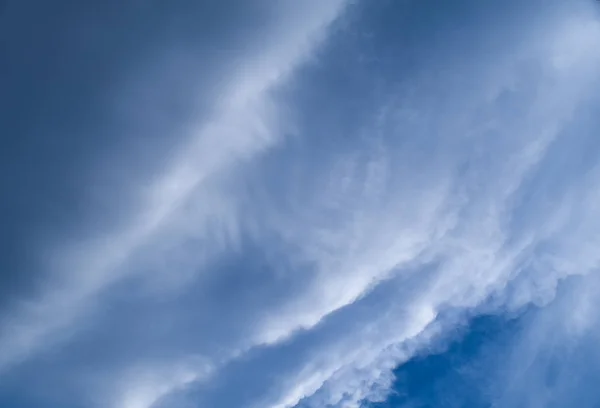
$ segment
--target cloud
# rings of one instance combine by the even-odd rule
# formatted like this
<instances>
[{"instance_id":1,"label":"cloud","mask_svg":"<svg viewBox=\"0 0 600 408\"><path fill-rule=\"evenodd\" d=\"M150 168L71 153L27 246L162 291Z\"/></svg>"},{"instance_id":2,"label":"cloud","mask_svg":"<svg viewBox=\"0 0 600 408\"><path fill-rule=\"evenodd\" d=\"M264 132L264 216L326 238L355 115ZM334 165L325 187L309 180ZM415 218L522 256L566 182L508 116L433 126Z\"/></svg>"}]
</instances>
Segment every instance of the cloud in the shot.
<instances>
[{"instance_id":1,"label":"cloud","mask_svg":"<svg viewBox=\"0 0 600 408\"><path fill-rule=\"evenodd\" d=\"M525 45L521 56L507 55L514 81L520 81L522 60L536 68L537 77L524 88L517 86L510 90L502 83L489 85L504 90L492 101L478 105L494 123L492 130L479 133L464 142L477 146L478 152L465 145L470 168L458 174L454 163L434 161L436 166L448 165L445 172L456 177L447 188L442 177L419 185L418 192L388 186L388 190L412 193L396 197L375 198L375 202L394 203L398 206L368 208L360 200L361 194L354 191L338 205L356 234L334 224L334 233L317 229L318 235L308 235L307 245L335 250L316 255L316 269L325 268L322 278L317 271L314 287L290 301L290 306L275 313L278 330L276 337L300 327L307 329L317 324L335 324L335 312L365 297L379 284L391 285L390 276L417 273L423 269L406 266L437 261L435 273L413 278L424 280L419 295L380 300L387 308L371 317L385 315L365 329L358 328L324 345L284 385L289 391L260 406L291 407L297 405L355 407L363 399L379 399L390 382L390 370L410 357L412 353L443 333L436 326L443 325L435 315L449 307L476 309L493 297L500 297L500 311L506 308L507 286L516 292L509 307L518 308L541 298L545 302L552 298L559 282L571 274L589 273L597 266L596 256L571 246L563 251L550 253L541 248L551 242L554 250L569 241L583 249L590 238L582 231L561 232L556 222L566 222L569 229L575 226L573 213L588 221L596 218L573 202L564 202L542 214L535 225L521 226L513 224L513 219L522 215L518 205L532 178L553 165L547 161L548 151L559 139L573 137L569 133L574 115L588 96L599 63L594 50L599 40L596 20L579 17L535 34L546 41ZM523 103L524 109L514 112L504 120L504 97L512 98L512 106ZM478 130L480 123L475 122L453 134L456 140ZM595 189L588 185L573 187L572 195ZM417 330L406 330L401 322L414 320ZM579 197L579 204L595 206L596 200ZM351 176L341 176L337 185L346 186ZM435 116L423 118L434 122L445 113L435 111ZM303 225L288 228L294 232L309 224L300 215ZM400 304L395 315L388 308L395 303ZM387 173L402 177L391 165ZM531 197L539 205L544 205L543 198ZM428 171L412 166L412 172ZM468 111L467 106L461 105L457 110ZM385 329L396 322L396 330ZM403 131L388 127L387 132ZM410 349L411 340L419 344ZM386 154L394 148L387 144ZM320 202L324 207L329 203L326 199ZM353 213L354 204L361 210ZM354 246L357 236L363 238ZM561 219L567 213L571 218Z\"/></svg>"},{"instance_id":2,"label":"cloud","mask_svg":"<svg viewBox=\"0 0 600 408\"><path fill-rule=\"evenodd\" d=\"M293 71L308 58L324 35L323 31L340 12L344 3L340 1L309 2L301 7L281 3L274 12L284 24L263 35L269 36L266 46L243 62L215 96L212 117L188 125L186 141L161 173L152 178L148 187L140 189L138 202L127 221L114 230L100 236L93 236L82 243L75 243L56 252L49 266L54 270L47 275L39 296L14 305L13 309L4 313L0 343L0 367L3 371L60 338L68 338L84 317L97 307L102 293L115 284L142 272L146 263L155 268L165 255L164 251L177 246L192 234L208 247L199 246L199 252L180 254L184 259L168 260L171 268L174 261L182 268L186 262L194 263L194 268L201 268L200 261L218 253L238 238L240 228L234 194L221 188L222 182L238 171L243 162L251 159L278 140L284 131L282 111L277 105L274 92L289 79ZM176 280L177 276L165 276L165 280ZM157 267L156 273L170 273ZM188 231L190 225L194 225L193 231Z\"/></svg>"},{"instance_id":3,"label":"cloud","mask_svg":"<svg viewBox=\"0 0 600 408\"><path fill-rule=\"evenodd\" d=\"M195 362L189 357L187 361L173 366L166 366L156 365L149 367L140 367L130 370L126 377L121 379L121 383L124 387L122 395L118 395L109 405L121 408L145 408L154 406L163 398L171 393L182 390L191 384L205 379L210 373L211 367L201 362ZM112 393L113 390L108 390Z\"/></svg>"},{"instance_id":4,"label":"cloud","mask_svg":"<svg viewBox=\"0 0 600 408\"><path fill-rule=\"evenodd\" d=\"M600 24L588 7L555 4L536 10L510 4L498 19L481 24L476 16L496 16L497 6L481 5L435 17L439 27L422 27L419 5L363 5L351 9L344 1L313 1L298 6L288 2L269 7L270 25L257 34L256 51L233 56L205 117L185 125L184 142L131 193L130 215L114 229L56 250L39 295L3 312L0 340L0 370L8 371L19 363L23 378L61 372L60 378L85 378L89 404L122 408L198 406L225 407L356 407L386 398L395 382L393 369L441 344L472 315L513 313L536 305L547 310L524 336L506 370L517 374L521 361L560 320L568 338L584 338L595 330L593 273L598 266L598 165L592 128L598 123L590 109L598 84ZM400 31L383 16L404 13L418 19ZM531 21L508 32L504 22L513 18ZM579 274L583 283L562 294L561 287ZM507 386L506 405L523 395ZM333 25L343 12L355 26ZM41 362L38 351L53 350Z\"/></svg>"}]
</instances>

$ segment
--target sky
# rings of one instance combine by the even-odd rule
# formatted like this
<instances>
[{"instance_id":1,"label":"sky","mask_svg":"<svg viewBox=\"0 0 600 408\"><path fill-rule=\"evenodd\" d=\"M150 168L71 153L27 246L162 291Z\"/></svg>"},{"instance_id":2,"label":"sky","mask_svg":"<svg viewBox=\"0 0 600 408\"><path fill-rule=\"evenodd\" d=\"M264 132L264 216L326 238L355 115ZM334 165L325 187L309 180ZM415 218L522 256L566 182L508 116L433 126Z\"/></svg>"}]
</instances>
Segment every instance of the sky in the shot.
<instances>
[{"instance_id":1,"label":"sky","mask_svg":"<svg viewBox=\"0 0 600 408\"><path fill-rule=\"evenodd\" d=\"M596 0L133 0L73 1L3 0L0 11L0 408L510 408L599 407L600 335L600 5Z\"/></svg>"}]
</instances>

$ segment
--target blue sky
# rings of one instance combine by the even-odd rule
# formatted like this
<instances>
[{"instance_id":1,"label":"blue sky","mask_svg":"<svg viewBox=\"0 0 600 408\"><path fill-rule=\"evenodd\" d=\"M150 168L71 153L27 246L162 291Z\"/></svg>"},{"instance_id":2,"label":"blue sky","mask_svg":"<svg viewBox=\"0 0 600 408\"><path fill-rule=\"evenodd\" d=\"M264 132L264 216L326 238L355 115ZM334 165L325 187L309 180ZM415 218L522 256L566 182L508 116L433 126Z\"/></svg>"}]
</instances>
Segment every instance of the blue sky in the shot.
<instances>
[{"instance_id":1,"label":"blue sky","mask_svg":"<svg viewBox=\"0 0 600 408\"><path fill-rule=\"evenodd\" d=\"M455 0L303 0L106 1L94 2L7 0L0 9L0 227L0 407L21 408L279 408L598 407L600 257L600 5L593 0Z\"/></svg>"}]
</instances>

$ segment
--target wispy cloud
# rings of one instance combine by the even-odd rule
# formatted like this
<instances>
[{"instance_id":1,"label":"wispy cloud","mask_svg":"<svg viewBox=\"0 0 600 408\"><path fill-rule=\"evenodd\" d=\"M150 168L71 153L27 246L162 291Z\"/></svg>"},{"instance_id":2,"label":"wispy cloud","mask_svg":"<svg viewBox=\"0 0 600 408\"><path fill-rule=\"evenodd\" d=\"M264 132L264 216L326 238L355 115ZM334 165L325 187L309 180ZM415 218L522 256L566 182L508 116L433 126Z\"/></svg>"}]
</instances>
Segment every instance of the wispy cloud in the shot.
<instances>
[{"instance_id":1,"label":"wispy cloud","mask_svg":"<svg viewBox=\"0 0 600 408\"><path fill-rule=\"evenodd\" d=\"M575 225L572 213L590 220L594 217L571 202L562 202L544 212L534 225L521 225L514 219L522 216L519 203L531 186L531 180L551 166L546 152L560 139L569 138L573 115L590 94L588 87L594 83L599 61L594 51L600 39L597 20L579 15L534 34L545 40L524 44L520 52L508 56L504 62L513 75L509 83L519 83L524 64L537 72L527 85L510 87L502 82L490 85L502 91L496 99L477 105L492 123L489 130L479 131L482 119L477 117L452 135L454 141L462 140L466 154L449 161L432 160L426 165L445 168L440 173L451 176L451 180L437 177L419 185L418 191L387 187L392 191L405 193L374 201L387 203L373 209L362 204L355 190L339 206L356 233L334 227L335 233L318 230L319 236L308 235L307 245L323 249L332 247L331 241L347 251L320 254L316 258L318 266L326 269L323 279L316 274L314 289L290 301L291 307L276 318L289 329L296 327L310 328L342 307L347 307L368 294L378 284L395 275L422 274L411 279L423 281L418 295L386 299L380 320L328 343L285 384L290 390L274 400L272 407L291 407L303 400L302 406L326 406L355 407L364 398L379 398L381 389L390 385L390 369L410 357L415 348L426 346L433 336L442 334L436 327L445 323L436 318L437 312L449 307L476 309L492 296L507 297L507 287L515 291L509 306L501 302L500 308L523 306L552 296L559 281L568 275L591 272L596 264L595 256L572 247L558 254L554 251L568 241L587 248L588 234L559 232L557 222L566 222L570 229ZM510 98L513 106L523 103L522 108L507 115L504 98ZM413 265L425 265L436 261L436 272L428 274ZM446 112L435 112L422 120L435 121ZM571 195L591 190L590 186L577 186ZM386 172L398 178L404 176L392 167ZM355 228L366 218L372 228ZM536 205L547 206L542 197L534 196ZM402 128L387 128L388 132L402 134ZM418 173L429 170L414 165L411 170ZM540 249L552 241L552 252ZM470 108L457 101L459 112ZM387 144L386 154L393 155L393 146ZM337 185L346 186L346 178L342 176ZM360 207L360 214L351 212L354 205ZM361 238L359 245L353 245L357 236ZM595 201L582 199L586 206ZM560 218L570 213L570 219Z\"/></svg>"},{"instance_id":2,"label":"wispy cloud","mask_svg":"<svg viewBox=\"0 0 600 408\"><path fill-rule=\"evenodd\" d=\"M268 7L270 25L257 35L258 51L236 53L205 117L185 125L180 146L159 170L138 184L128 220L109 231L56 249L39 294L3 312L0 322L0 371L35 361L48 370L59 367L65 378L83 376L93 405L121 408L159 408L192 404L215 407L358 407L365 402L385 400L394 382L393 369L448 336L466 317L482 312L503 314L536 304L548 308L518 343L506 369L513 373L532 347L546 348L544 334L559 320L567 338L584 338L594 332L598 231L598 165L592 127L598 119L584 119L600 81L600 22L589 6L554 4L537 11L511 5L503 12L531 20L531 25L515 27L506 41L497 40L508 32L501 19L483 26L464 17L460 30L447 29L449 38L423 34L412 47L430 51L410 54L394 44L372 51L378 58L367 58L369 38L379 35L360 30L380 6L365 5L349 10L346 1L310 1L300 6L290 1ZM554 298L562 282L574 275L585 276L581 283ZM522 396L509 380L506 394L497 396L508 405ZM331 27L345 11L358 28L340 25L334 35ZM364 90L376 83L378 91L363 100ZM37 352L54 350L45 361L36 360ZM383 24L386 37L403 37ZM407 26L407 37L424 30ZM52 347L61 341L73 348ZM410 16L412 4L400 10Z\"/></svg>"},{"instance_id":3,"label":"wispy cloud","mask_svg":"<svg viewBox=\"0 0 600 408\"><path fill-rule=\"evenodd\" d=\"M230 245L239 234L238 210L234 193L222 187L231 174L240 171L237 167L277 141L284 134L283 111L278 107L273 94L277 87L283 85L299 65L307 59L324 36L328 25L339 15L344 2L336 1L310 2L299 7L288 3L279 5L273 12L277 22L272 30L262 34L269 38L259 52L246 58L215 96L212 117L188 125L184 143L162 173L153 178L147 188L140 188L138 205L124 224L107 234L59 250L51 272L39 296L17 305L3 316L0 342L0 369L5 369L39 349L48 347L49 341L68 336L76 324L97 305L99 295L111 285L151 268L155 273L166 274L164 280L172 281L189 268L200 269L202 261ZM168 259L168 251L193 238L200 239L200 244L186 253L179 252L176 259ZM162 261L169 271L158 267ZM177 273L171 272L173 267L179 268Z\"/></svg>"}]
</instances>

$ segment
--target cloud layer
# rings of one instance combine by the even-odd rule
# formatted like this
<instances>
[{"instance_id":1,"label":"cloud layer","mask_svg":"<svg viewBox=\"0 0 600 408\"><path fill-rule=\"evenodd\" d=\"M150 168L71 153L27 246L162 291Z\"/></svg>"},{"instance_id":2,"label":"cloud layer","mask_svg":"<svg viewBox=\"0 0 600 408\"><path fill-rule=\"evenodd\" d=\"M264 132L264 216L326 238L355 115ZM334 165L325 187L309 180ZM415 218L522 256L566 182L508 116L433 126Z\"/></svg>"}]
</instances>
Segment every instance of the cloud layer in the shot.
<instances>
[{"instance_id":1,"label":"cloud layer","mask_svg":"<svg viewBox=\"0 0 600 408\"><path fill-rule=\"evenodd\" d=\"M552 392L542 392L549 364L579 368L577 352L554 362L556 347L589 346L597 338L595 307L600 232L597 140L600 76L600 13L591 2L536 1L526 7L513 0L502 6L464 0L449 8L430 1L397 4L312 0L301 4L251 2L246 19L227 9L215 14L224 19L213 43L182 29L148 38L148 55L121 69L122 87L103 102L103 113L112 119L103 129L125 135L80 172L87 178L81 193L88 201L82 221L66 232L45 233L43 242L27 249L36 260L34 290L16 293L0 313L0 374L7 385L0 399L14 405L135 408L187 407L352 408L385 401L398 383L395 375L406 362L444 344L475 315L484 314L508 318L537 306L523 321L525 326L509 343L490 347L510 356L502 363L481 352L467 365L473 373L486 366L498 391L485 396L500 406L546 407L550 400L570 404L579 386L560 376ZM207 12L182 3L166 14L180 22ZM165 100L173 101L179 114L165 118ZM173 72L183 77L181 89L171 83ZM540 378L525 387L519 377ZM548 332L560 332L551 344ZM81 127L92 134L93 123Z\"/></svg>"}]
</instances>

